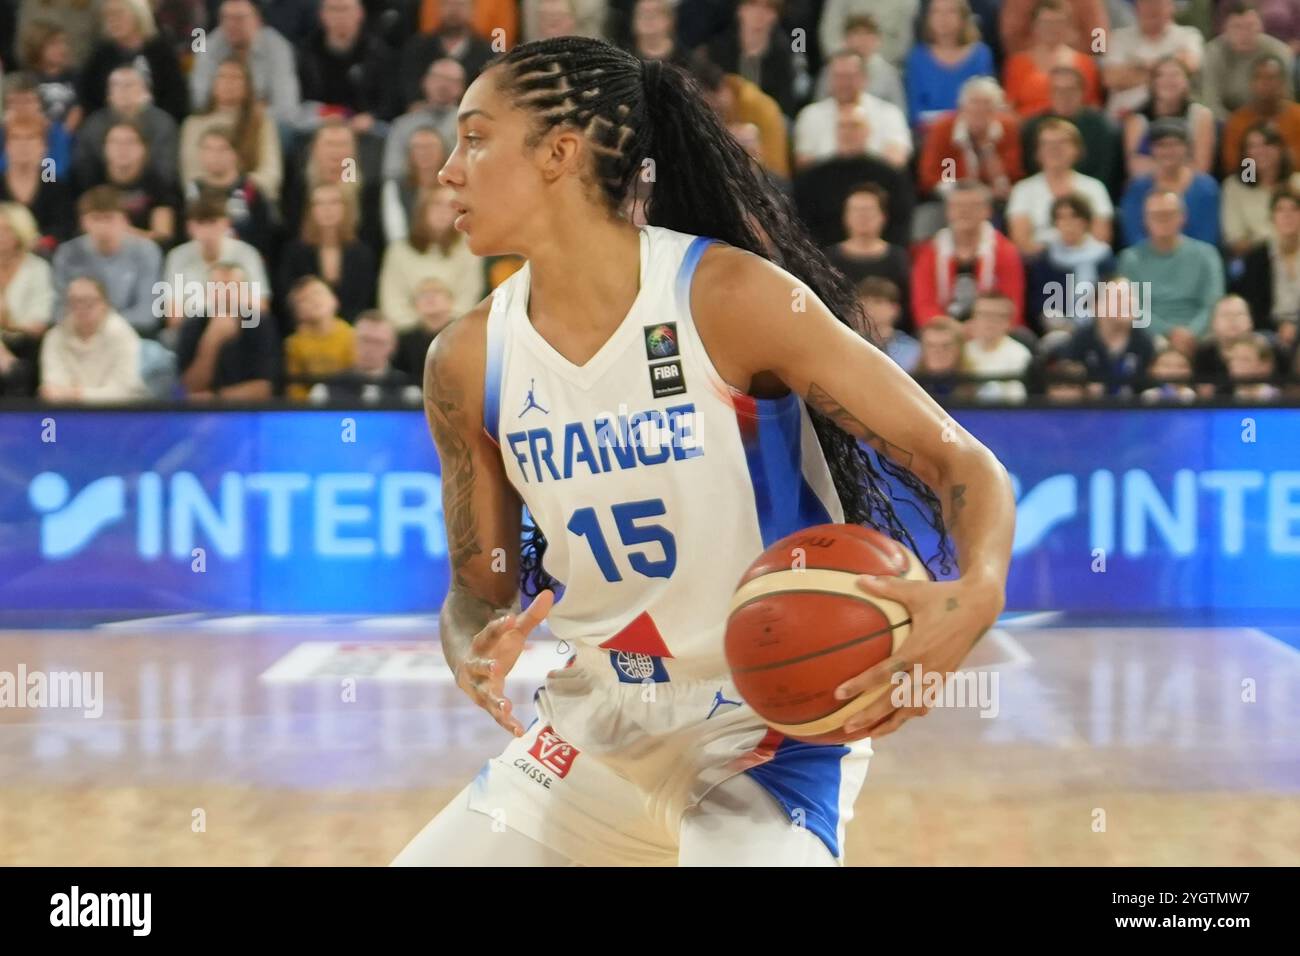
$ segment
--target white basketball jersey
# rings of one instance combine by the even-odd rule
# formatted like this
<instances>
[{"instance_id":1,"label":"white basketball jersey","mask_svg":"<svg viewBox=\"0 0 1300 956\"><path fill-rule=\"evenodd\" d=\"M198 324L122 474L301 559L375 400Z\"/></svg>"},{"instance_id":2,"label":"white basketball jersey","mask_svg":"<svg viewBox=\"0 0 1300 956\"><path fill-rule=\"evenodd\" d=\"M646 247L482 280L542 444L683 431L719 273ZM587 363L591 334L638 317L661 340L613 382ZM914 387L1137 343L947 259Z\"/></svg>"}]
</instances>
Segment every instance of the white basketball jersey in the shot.
<instances>
[{"instance_id":1,"label":"white basketball jersey","mask_svg":"<svg viewBox=\"0 0 1300 956\"><path fill-rule=\"evenodd\" d=\"M688 292L695 267L709 240L653 225L640 229L641 288L629 312L598 352L581 367L563 358L535 329L526 314L531 273L527 264L495 290L488 320L484 427L501 449L506 473L548 541L543 568L564 586L548 620L553 633L565 640L658 658L717 672L723 665L723 636L729 601L745 569L767 546L800 528L844 519L838 496L804 404L794 392L780 399L759 399L739 393L722 380L706 353L692 321Z\"/></svg>"}]
</instances>

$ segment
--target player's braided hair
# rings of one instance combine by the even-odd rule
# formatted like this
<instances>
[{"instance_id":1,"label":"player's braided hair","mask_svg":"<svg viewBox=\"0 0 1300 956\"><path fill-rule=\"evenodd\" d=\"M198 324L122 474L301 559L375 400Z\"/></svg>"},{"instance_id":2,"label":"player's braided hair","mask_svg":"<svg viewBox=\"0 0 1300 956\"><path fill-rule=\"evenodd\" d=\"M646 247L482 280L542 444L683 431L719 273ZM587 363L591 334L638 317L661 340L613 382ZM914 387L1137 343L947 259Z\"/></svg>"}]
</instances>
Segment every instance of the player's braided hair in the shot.
<instances>
[{"instance_id":1,"label":"player's braided hair","mask_svg":"<svg viewBox=\"0 0 1300 956\"><path fill-rule=\"evenodd\" d=\"M653 182L645 206L646 222L685 233L711 237L773 261L806 284L840 320L878 344L849 280L832 267L808 234L786 197L723 125L692 78L674 65L640 60L624 50L597 39L567 36L522 44L491 62L499 89L536 118L525 145L535 148L550 129L565 123L582 132L592 148L594 184L611 211L622 211L647 179ZM895 510L895 502L918 507L938 536L937 552L926 563L937 561L941 574L951 573L955 558L936 494L905 468L860 446L855 438L809 407L812 421L848 521L873 527L918 551L915 541ZM541 568L546 542L540 528L527 527L521 569L523 592L532 595L555 582ZM890 479L902 485L914 501L896 495Z\"/></svg>"}]
</instances>

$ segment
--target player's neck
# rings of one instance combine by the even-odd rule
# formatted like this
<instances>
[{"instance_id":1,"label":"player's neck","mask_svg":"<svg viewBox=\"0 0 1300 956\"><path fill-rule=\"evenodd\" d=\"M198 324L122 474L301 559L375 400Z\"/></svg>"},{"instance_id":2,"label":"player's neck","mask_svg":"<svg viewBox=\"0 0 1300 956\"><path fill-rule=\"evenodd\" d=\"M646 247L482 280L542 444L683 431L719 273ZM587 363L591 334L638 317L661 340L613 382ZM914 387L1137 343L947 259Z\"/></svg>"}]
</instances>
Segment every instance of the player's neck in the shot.
<instances>
[{"instance_id":1,"label":"player's neck","mask_svg":"<svg viewBox=\"0 0 1300 956\"><path fill-rule=\"evenodd\" d=\"M589 223L558 227L551 232L552 241L529 256L530 280L528 315L535 326L594 332L612 329L624 318L640 288L640 236L637 228L626 222L607 222L594 227Z\"/></svg>"}]
</instances>

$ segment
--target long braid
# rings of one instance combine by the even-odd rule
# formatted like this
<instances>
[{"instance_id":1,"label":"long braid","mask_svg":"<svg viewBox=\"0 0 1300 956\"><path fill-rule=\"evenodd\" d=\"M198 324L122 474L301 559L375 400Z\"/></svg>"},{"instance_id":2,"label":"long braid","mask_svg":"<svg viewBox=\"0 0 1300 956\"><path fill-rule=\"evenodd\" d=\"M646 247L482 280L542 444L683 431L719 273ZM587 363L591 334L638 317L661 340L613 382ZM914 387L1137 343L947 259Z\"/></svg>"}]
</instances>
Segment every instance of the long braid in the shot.
<instances>
[{"instance_id":1,"label":"long braid","mask_svg":"<svg viewBox=\"0 0 1300 956\"><path fill-rule=\"evenodd\" d=\"M550 129L564 123L584 132L594 157L594 182L611 211L620 211L648 185L645 213L646 222L688 234L708 236L769 259L806 284L839 320L878 345L879 341L848 280L832 266L807 232L787 198L719 120L692 77L671 64L648 64L602 40L570 36L521 44L489 64L501 66L499 87L536 118L526 146L535 147ZM937 496L910 471L860 445L857 440L809 405L809 413L848 522L870 526L920 552L911 533L899 518L895 504L913 506L937 535L937 552L925 561L932 573L950 574L956 561ZM541 566L547 542L539 527L527 526L521 570L523 590L529 595L555 583Z\"/></svg>"}]
</instances>

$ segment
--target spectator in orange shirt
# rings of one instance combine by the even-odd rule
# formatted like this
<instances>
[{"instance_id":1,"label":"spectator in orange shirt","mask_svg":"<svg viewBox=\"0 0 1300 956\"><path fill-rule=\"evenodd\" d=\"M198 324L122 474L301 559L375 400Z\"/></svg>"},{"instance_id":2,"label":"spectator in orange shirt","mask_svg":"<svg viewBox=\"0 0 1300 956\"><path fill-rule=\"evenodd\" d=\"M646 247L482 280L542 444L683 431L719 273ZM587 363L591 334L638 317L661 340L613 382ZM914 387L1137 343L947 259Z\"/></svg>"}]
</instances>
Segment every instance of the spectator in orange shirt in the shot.
<instances>
[{"instance_id":1,"label":"spectator in orange shirt","mask_svg":"<svg viewBox=\"0 0 1300 956\"><path fill-rule=\"evenodd\" d=\"M513 0L421 0L419 23L420 33L435 33L443 23L445 9L453 4L470 9L469 21L475 32L491 41L494 37L493 30L502 30L503 50L513 47L518 41L518 4Z\"/></svg>"},{"instance_id":2,"label":"spectator in orange shirt","mask_svg":"<svg viewBox=\"0 0 1300 956\"><path fill-rule=\"evenodd\" d=\"M693 60L693 76L702 88L705 99L728 127L752 123L758 130L762 166L785 180L791 177L787 124L778 103L755 84L738 75L727 73L707 58L700 57Z\"/></svg>"},{"instance_id":3,"label":"spectator in orange shirt","mask_svg":"<svg viewBox=\"0 0 1300 956\"><path fill-rule=\"evenodd\" d=\"M1053 68L1062 66L1075 68L1084 79L1084 102L1091 106L1101 106L1103 102L1099 73L1092 56L1072 48L1067 41L1070 33L1070 6L1063 0L1040 0L1034 9L1032 43L1026 49L1009 57L1005 63L1003 77L1010 108L1023 117L1047 110L1051 104L1051 88L1050 75Z\"/></svg>"},{"instance_id":4,"label":"spectator in orange shirt","mask_svg":"<svg viewBox=\"0 0 1300 956\"><path fill-rule=\"evenodd\" d=\"M1233 169L1241 154L1242 141L1248 129L1260 123L1267 123L1278 130L1294 157L1300 157L1300 105L1287 95L1288 83L1283 62L1276 56L1267 56L1259 59L1252 70L1250 102L1232 113L1224 126L1221 147L1222 165L1224 169Z\"/></svg>"},{"instance_id":5,"label":"spectator in orange shirt","mask_svg":"<svg viewBox=\"0 0 1300 956\"><path fill-rule=\"evenodd\" d=\"M1029 49L1033 44L1034 21L1041 0L1003 0L1000 19L1000 28L1004 56L1009 57ZM1109 17L1104 0L1071 0L1071 35L1066 39L1074 49L1086 53L1101 52L1094 48L1095 39L1110 26Z\"/></svg>"},{"instance_id":6,"label":"spectator in orange shirt","mask_svg":"<svg viewBox=\"0 0 1300 956\"><path fill-rule=\"evenodd\" d=\"M464 68L466 85L472 82L491 59L513 45L516 25L515 4L509 0L432 0L425 0L421 21L421 32L409 39L401 51L399 71L399 112L422 98L422 82L431 63L445 57L455 58ZM495 43L502 35L493 33L494 29L504 30L509 38ZM498 7L509 7L508 12L498 12Z\"/></svg>"}]
</instances>

